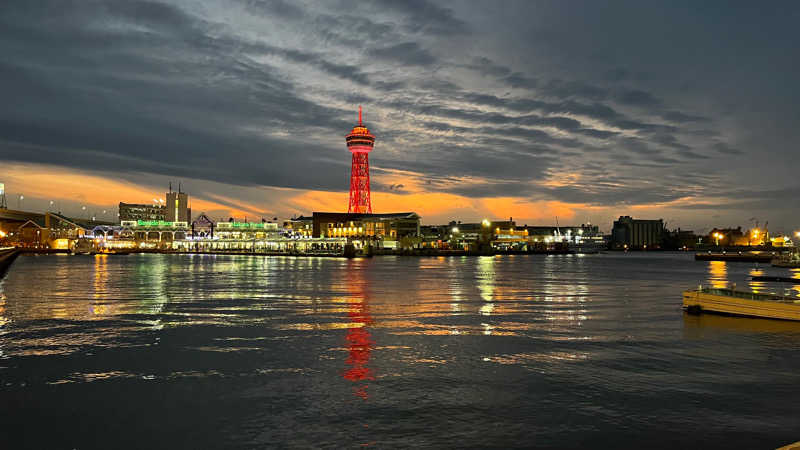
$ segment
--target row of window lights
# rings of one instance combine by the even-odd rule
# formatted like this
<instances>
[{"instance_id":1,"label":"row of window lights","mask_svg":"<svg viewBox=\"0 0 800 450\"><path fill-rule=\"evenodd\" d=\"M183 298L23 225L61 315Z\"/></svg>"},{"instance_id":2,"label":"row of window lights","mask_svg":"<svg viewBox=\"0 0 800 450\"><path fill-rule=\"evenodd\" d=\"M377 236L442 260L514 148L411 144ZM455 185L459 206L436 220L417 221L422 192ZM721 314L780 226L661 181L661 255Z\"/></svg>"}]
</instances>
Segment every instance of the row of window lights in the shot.
<instances>
[{"instance_id":1,"label":"row of window lights","mask_svg":"<svg viewBox=\"0 0 800 450\"><path fill-rule=\"evenodd\" d=\"M333 228L329 229L334 233L353 232L363 232L363 227L338 227L337 228Z\"/></svg>"}]
</instances>

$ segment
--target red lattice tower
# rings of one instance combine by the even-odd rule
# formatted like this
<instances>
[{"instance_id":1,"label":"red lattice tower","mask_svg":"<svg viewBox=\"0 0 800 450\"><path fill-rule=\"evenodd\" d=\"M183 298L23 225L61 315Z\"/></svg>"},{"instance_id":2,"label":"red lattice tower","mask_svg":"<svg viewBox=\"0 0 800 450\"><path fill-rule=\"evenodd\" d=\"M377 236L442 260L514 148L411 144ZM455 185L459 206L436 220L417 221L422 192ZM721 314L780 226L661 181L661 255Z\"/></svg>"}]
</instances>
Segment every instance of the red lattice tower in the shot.
<instances>
[{"instance_id":1,"label":"red lattice tower","mask_svg":"<svg viewBox=\"0 0 800 450\"><path fill-rule=\"evenodd\" d=\"M371 204L371 199L368 155L374 146L375 138L362 123L362 113L360 105L359 112L358 125L354 127L350 134L346 135L346 142L349 150L352 154L352 162L350 186L350 193L348 213L372 213Z\"/></svg>"}]
</instances>

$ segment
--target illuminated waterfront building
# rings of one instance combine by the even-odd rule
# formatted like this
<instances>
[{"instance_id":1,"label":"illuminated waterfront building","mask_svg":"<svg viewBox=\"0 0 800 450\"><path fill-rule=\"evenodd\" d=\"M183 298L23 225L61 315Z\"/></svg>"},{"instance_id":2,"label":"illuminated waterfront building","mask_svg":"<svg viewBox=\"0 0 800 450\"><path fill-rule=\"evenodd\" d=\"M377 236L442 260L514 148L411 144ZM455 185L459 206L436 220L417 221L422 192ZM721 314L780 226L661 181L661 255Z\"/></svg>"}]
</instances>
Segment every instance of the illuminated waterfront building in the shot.
<instances>
[{"instance_id":1,"label":"illuminated waterfront building","mask_svg":"<svg viewBox=\"0 0 800 450\"><path fill-rule=\"evenodd\" d=\"M406 236L418 236L420 232L420 216L413 212L378 214L353 214L347 213L313 212L313 236L322 237L370 238L388 241L394 241Z\"/></svg>"},{"instance_id":2,"label":"illuminated waterfront building","mask_svg":"<svg viewBox=\"0 0 800 450\"><path fill-rule=\"evenodd\" d=\"M582 243L587 244L591 243L603 246L607 244L597 225L585 224L578 226L517 226L516 229L525 231L529 237L529 240L536 240L536 242L566 242L572 244L577 244Z\"/></svg>"},{"instance_id":3,"label":"illuminated waterfront building","mask_svg":"<svg viewBox=\"0 0 800 450\"><path fill-rule=\"evenodd\" d=\"M119 221L136 221L140 220L153 221L162 221L166 220L166 215L165 206L159 203L149 204L137 204L120 202L118 207L119 217Z\"/></svg>"},{"instance_id":4,"label":"illuminated waterfront building","mask_svg":"<svg viewBox=\"0 0 800 450\"><path fill-rule=\"evenodd\" d=\"M452 221L448 225L428 226L421 227L422 247L429 248L467 250L476 250L480 243L489 243L493 250L533 251L563 249L571 249L579 251L604 249L608 244L597 226L588 224L577 226L517 226L513 220L497 220L491 221L487 219L477 223L464 223Z\"/></svg>"},{"instance_id":5,"label":"illuminated waterfront building","mask_svg":"<svg viewBox=\"0 0 800 450\"><path fill-rule=\"evenodd\" d=\"M177 191L179 192L170 192L166 194L166 201L165 220L169 222L191 222L191 210L188 206L188 194L183 192Z\"/></svg>"},{"instance_id":6,"label":"illuminated waterfront building","mask_svg":"<svg viewBox=\"0 0 800 450\"><path fill-rule=\"evenodd\" d=\"M118 217L120 222L145 221L186 222L191 222L191 210L189 207L189 197L187 193L181 191L180 186L177 192L172 192L172 185L170 182L170 188L166 194L166 201L162 198L158 199L154 198L152 204L119 202Z\"/></svg>"},{"instance_id":7,"label":"illuminated waterfront building","mask_svg":"<svg viewBox=\"0 0 800 450\"><path fill-rule=\"evenodd\" d=\"M66 250L73 247L76 240L92 235L92 228L113 225L108 222L88 221L66 217L56 213L48 212L42 216L29 220L18 227L13 240L20 245L28 247L47 248Z\"/></svg>"},{"instance_id":8,"label":"illuminated waterfront building","mask_svg":"<svg viewBox=\"0 0 800 450\"><path fill-rule=\"evenodd\" d=\"M201 213L191 224L191 238L214 238L215 223L205 213Z\"/></svg>"},{"instance_id":9,"label":"illuminated waterfront building","mask_svg":"<svg viewBox=\"0 0 800 450\"><path fill-rule=\"evenodd\" d=\"M285 229L290 230L301 235L305 237L313 237L313 217L309 216L300 216L298 217L294 217L283 222L283 226Z\"/></svg>"},{"instance_id":10,"label":"illuminated waterfront building","mask_svg":"<svg viewBox=\"0 0 800 450\"><path fill-rule=\"evenodd\" d=\"M17 228L15 241L25 247L35 247L46 246L46 244L49 239L49 234L43 220L29 220Z\"/></svg>"},{"instance_id":11,"label":"illuminated waterfront building","mask_svg":"<svg viewBox=\"0 0 800 450\"><path fill-rule=\"evenodd\" d=\"M346 143L352 155L350 189L348 213L372 213L368 156L374 146L375 138L362 123L362 113L360 105L359 108L359 122L346 137Z\"/></svg>"},{"instance_id":12,"label":"illuminated waterfront building","mask_svg":"<svg viewBox=\"0 0 800 450\"><path fill-rule=\"evenodd\" d=\"M199 232L199 223L193 223L196 234L189 234L190 228L185 222L151 221L122 222L122 229L129 233L130 238L118 238L118 242L127 239L140 249L152 249L188 252L223 252L246 253L329 254L340 254L347 243L347 238L313 238L304 236L291 230L283 229L273 222L240 222L232 221L213 223L213 232ZM98 247L106 246L104 241L98 243Z\"/></svg>"},{"instance_id":13,"label":"illuminated waterfront building","mask_svg":"<svg viewBox=\"0 0 800 450\"><path fill-rule=\"evenodd\" d=\"M121 228L130 233L132 239L135 240L140 248L168 248L172 241L186 239L189 228L186 222L178 222L155 220L151 221L141 220L136 221L125 221L121 222Z\"/></svg>"},{"instance_id":14,"label":"illuminated waterfront building","mask_svg":"<svg viewBox=\"0 0 800 450\"><path fill-rule=\"evenodd\" d=\"M220 239L241 240L264 239L269 236L276 237L279 233L278 224L269 222L241 222L230 221L226 222L217 222L215 234Z\"/></svg>"},{"instance_id":15,"label":"illuminated waterfront building","mask_svg":"<svg viewBox=\"0 0 800 450\"><path fill-rule=\"evenodd\" d=\"M0 231L9 241L13 241L17 228L30 220L43 223L45 216L44 214L5 209L0 209Z\"/></svg>"}]
</instances>

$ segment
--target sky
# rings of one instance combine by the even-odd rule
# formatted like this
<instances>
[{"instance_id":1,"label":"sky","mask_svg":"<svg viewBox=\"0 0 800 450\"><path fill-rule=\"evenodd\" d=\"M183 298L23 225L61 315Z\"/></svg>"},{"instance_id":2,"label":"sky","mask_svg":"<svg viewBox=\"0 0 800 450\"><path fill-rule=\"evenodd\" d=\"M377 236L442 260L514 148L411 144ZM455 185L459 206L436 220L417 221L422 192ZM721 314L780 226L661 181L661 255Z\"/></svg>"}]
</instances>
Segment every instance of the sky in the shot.
<instances>
[{"instance_id":1,"label":"sky","mask_svg":"<svg viewBox=\"0 0 800 450\"><path fill-rule=\"evenodd\" d=\"M732 2L430 1L176 0L172 1L4 0L0 15L0 182L5 183L9 207L115 217L118 202L147 202L163 197L171 181L190 194L193 215L203 211L216 218L283 218L315 211L343 211L347 206L351 160L343 138L356 123L358 106L363 105L364 123L378 139L370 157L373 212L416 211L426 224L512 218L520 225L593 223L608 231L615 217L664 218L669 228L705 230L714 226L748 226L769 221L771 230L800 230L799 204L800 72L800 4L793 2Z\"/></svg>"}]
</instances>

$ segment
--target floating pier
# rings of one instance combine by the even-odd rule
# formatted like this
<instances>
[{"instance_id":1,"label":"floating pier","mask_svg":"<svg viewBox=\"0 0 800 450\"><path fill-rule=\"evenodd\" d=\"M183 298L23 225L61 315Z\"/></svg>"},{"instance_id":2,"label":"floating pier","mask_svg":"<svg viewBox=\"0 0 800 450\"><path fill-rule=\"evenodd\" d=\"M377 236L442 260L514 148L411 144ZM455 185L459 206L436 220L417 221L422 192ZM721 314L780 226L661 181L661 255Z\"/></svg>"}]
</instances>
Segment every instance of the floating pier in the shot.
<instances>
[{"instance_id":1,"label":"floating pier","mask_svg":"<svg viewBox=\"0 0 800 450\"><path fill-rule=\"evenodd\" d=\"M751 262L770 263L775 256L773 253L764 253L742 252L732 253L722 252L720 253L695 253L695 260L702 261L717 261L740 262Z\"/></svg>"}]
</instances>

